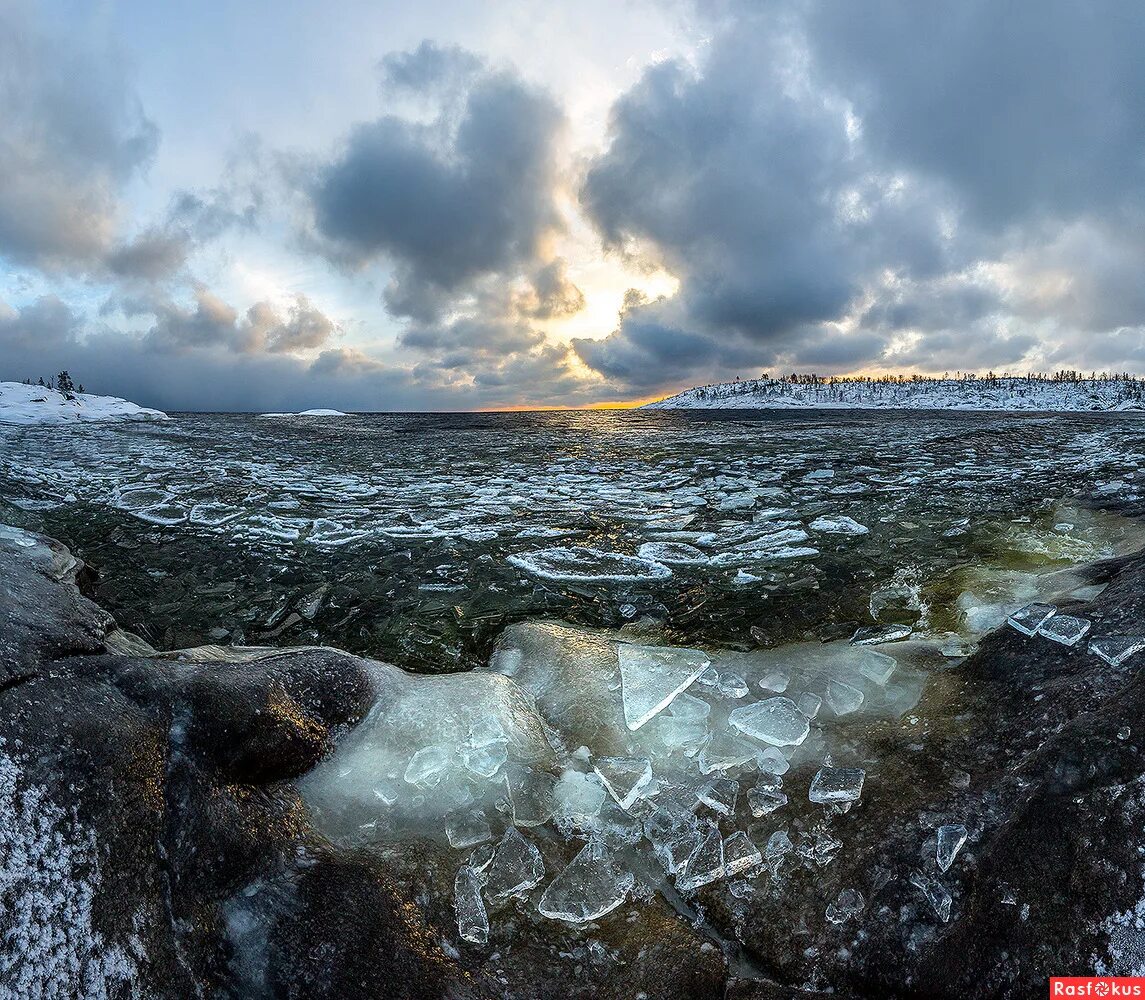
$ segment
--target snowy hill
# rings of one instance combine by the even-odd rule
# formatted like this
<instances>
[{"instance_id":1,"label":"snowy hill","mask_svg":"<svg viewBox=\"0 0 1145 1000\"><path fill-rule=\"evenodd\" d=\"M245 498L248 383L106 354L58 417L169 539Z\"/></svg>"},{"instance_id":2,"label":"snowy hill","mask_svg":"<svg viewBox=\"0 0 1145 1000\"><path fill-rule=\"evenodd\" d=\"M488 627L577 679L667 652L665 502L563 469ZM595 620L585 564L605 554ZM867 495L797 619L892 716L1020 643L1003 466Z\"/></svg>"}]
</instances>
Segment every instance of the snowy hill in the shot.
<instances>
[{"instance_id":1,"label":"snowy hill","mask_svg":"<svg viewBox=\"0 0 1145 1000\"><path fill-rule=\"evenodd\" d=\"M1145 382L1134 379L1086 379L1075 381L1017 378L939 379L913 381L867 380L796 382L780 379L755 379L697 387L645 406L651 409L779 409L802 408L865 409L948 409L1058 412L1100 410L1104 411L1145 410Z\"/></svg>"},{"instance_id":2,"label":"snowy hill","mask_svg":"<svg viewBox=\"0 0 1145 1000\"><path fill-rule=\"evenodd\" d=\"M145 408L124 399L84 393L74 393L70 399L63 393L37 385L28 385L16 382L0 382L0 423L15 424L26 424L160 420L167 419L167 415L161 411Z\"/></svg>"}]
</instances>

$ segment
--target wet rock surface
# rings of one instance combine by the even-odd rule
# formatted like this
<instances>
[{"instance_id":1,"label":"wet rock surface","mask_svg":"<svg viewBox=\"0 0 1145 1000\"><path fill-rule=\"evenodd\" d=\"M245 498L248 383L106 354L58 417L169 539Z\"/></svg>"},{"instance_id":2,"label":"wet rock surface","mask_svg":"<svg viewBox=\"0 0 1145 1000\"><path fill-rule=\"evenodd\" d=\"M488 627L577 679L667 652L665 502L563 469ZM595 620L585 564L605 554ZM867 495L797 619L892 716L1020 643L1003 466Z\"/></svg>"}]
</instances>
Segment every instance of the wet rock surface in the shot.
<instances>
[{"instance_id":1,"label":"wet rock surface","mask_svg":"<svg viewBox=\"0 0 1145 1000\"><path fill-rule=\"evenodd\" d=\"M395 669L330 649L234 650L212 647L157 654L124 633L74 586L79 564L47 538L0 528L0 996L119 997L563 997L1024 996L1042 992L1049 974L1138 973L1145 967L1145 869L1145 688L1134 656L1117 667L1076 648L1004 628L987 635L971 657L932 663L920 700L900 717L875 714L850 730L851 757L865 772L859 799L832 806L808 802L808 789L819 765L795 765L782 779L791 800L748 831L764 858L753 870L701 886L684 899L625 847L615 855L637 875L634 893L600 920L582 927L543 917L535 903L582 846L529 829L547 874L526 898L488 903L488 942L474 945L459 938L453 891L458 867L468 854L429 834L365 845L322 836L297 786L365 732L364 720L404 698ZM1140 635L1145 614L1145 559L1136 557L1091 566L1090 583L1109 585L1089 601L1059 602L1060 610L1092 621L1094 635ZM570 715L569 728L590 735L600 728L605 706ZM583 633L568 646L598 659L606 647L598 635ZM576 683L572 659L552 664L551 684ZM539 633L525 629L502 648L526 655ZM619 721L607 750L623 756L632 733ZM487 674L473 690L497 689L501 675Z\"/></svg>"}]
</instances>

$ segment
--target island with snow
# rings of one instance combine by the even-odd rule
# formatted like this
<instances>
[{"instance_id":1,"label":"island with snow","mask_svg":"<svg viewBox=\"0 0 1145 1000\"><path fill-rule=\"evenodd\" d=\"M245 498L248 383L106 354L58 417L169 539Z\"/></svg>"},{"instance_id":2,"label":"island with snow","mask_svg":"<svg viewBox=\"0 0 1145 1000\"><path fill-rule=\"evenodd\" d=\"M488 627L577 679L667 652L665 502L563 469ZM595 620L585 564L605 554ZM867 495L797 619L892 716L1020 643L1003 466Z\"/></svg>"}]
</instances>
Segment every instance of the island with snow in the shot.
<instances>
[{"instance_id":1,"label":"island with snow","mask_svg":"<svg viewBox=\"0 0 1145 1000\"><path fill-rule=\"evenodd\" d=\"M62 424L82 422L109 422L165 420L168 414L158 410L147 408L121 398L78 392L62 392L54 388L17 382L0 382L0 423L28 425L33 424Z\"/></svg>"},{"instance_id":2,"label":"island with snow","mask_svg":"<svg viewBox=\"0 0 1145 1000\"><path fill-rule=\"evenodd\" d=\"M1129 375L1078 377L1074 372L1053 375L963 377L953 378L895 377L869 378L825 378L809 375L742 380L696 387L644 406L649 409L795 409L799 408L1035 411L1048 412L1145 410L1145 380Z\"/></svg>"}]
</instances>

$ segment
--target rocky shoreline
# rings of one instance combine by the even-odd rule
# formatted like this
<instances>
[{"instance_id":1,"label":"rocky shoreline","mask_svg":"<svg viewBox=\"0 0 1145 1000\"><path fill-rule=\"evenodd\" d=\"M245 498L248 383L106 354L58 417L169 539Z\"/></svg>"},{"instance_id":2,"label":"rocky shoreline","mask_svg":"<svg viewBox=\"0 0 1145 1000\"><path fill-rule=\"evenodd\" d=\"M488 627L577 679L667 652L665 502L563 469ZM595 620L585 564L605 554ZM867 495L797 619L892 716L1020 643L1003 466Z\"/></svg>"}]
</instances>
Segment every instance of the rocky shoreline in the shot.
<instances>
[{"instance_id":1,"label":"rocky shoreline","mask_svg":"<svg viewBox=\"0 0 1145 1000\"><path fill-rule=\"evenodd\" d=\"M1133 658L1117 668L1075 650L1000 629L954 669L935 672L913 712L873 728L882 763L854 809L834 817L833 833L847 846L828 864L794 866L740 898L720 882L703 887L686 906L653 892L632 900L596 927L566 926L517 910L493 919L487 946L461 941L452 904L457 854L428 836L366 849L322 836L297 786L372 709L384 712L389 694L379 665L333 649L258 650L211 647L161 654L125 631L81 593L84 566L57 542L13 528L0 530L0 997L616 997L973 996L1024 996L1043 991L1048 975L1141 972L1145 965L1145 688ZM1106 634L1139 634L1145 614L1145 556L1090 566L1090 582L1109 584L1092 602L1073 605ZM942 884L950 895L948 920L935 904L934 829L954 815L967 824L969 839ZM862 888L864 910L841 924L824 918L825 907L852 885ZM539 843L550 871L560 870L576 850L551 837Z\"/></svg>"}]
</instances>

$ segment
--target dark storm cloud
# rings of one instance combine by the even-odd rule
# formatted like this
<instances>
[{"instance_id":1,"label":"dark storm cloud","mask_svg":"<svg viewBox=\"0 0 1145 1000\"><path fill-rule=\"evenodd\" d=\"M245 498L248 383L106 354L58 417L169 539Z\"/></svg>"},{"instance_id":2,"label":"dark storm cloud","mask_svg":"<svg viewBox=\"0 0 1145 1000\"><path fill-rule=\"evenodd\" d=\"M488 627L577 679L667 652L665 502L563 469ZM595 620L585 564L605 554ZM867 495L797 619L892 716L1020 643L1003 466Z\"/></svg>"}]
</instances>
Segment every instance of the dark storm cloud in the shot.
<instances>
[{"instance_id":1,"label":"dark storm cloud","mask_svg":"<svg viewBox=\"0 0 1145 1000\"><path fill-rule=\"evenodd\" d=\"M135 278L155 282L172 275L185 265L189 249L189 240L186 232L174 231L150 230L129 243L115 248L108 254L107 263L110 270L117 276L130 279Z\"/></svg>"},{"instance_id":2,"label":"dark storm cloud","mask_svg":"<svg viewBox=\"0 0 1145 1000\"><path fill-rule=\"evenodd\" d=\"M143 114L117 54L90 40L90 31L47 36L31 11L16 3L1 3L0 8L0 255L16 262L44 266L91 266L99 262L112 244L122 186L151 158L158 142L158 128Z\"/></svg>"},{"instance_id":3,"label":"dark storm cloud","mask_svg":"<svg viewBox=\"0 0 1145 1000\"><path fill-rule=\"evenodd\" d=\"M407 82L440 79L447 69L463 78L464 92L457 121L444 116L429 125L388 114L354 129L336 156L319 170L311 191L317 235L326 242L331 256L360 264L379 258L394 265L395 278L385 297L391 312L428 323L480 277L492 274L512 275L536 261L544 236L561 224L553 199L556 141L563 126L563 115L552 99L507 73L490 71L471 58L458 71L459 54L426 44L414 52L388 59L389 77Z\"/></svg>"},{"instance_id":4,"label":"dark storm cloud","mask_svg":"<svg viewBox=\"0 0 1145 1000\"><path fill-rule=\"evenodd\" d=\"M33 351L40 347L51 347L72 342L80 325L80 319L68 306L55 296L44 296L17 310L0 301L0 353L15 352L20 349Z\"/></svg>"},{"instance_id":5,"label":"dark storm cloud","mask_svg":"<svg viewBox=\"0 0 1145 1000\"><path fill-rule=\"evenodd\" d=\"M538 269L532 277L529 300L521 303L521 311L532 318L544 320L574 315L584 308L585 301L584 293L568 278L566 259L557 258Z\"/></svg>"}]
</instances>

